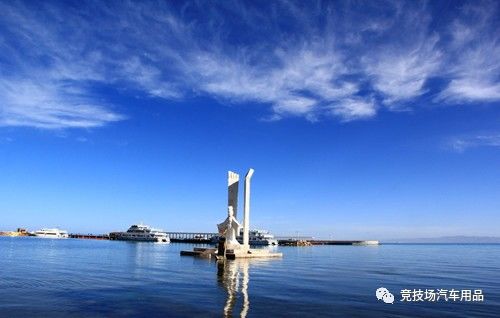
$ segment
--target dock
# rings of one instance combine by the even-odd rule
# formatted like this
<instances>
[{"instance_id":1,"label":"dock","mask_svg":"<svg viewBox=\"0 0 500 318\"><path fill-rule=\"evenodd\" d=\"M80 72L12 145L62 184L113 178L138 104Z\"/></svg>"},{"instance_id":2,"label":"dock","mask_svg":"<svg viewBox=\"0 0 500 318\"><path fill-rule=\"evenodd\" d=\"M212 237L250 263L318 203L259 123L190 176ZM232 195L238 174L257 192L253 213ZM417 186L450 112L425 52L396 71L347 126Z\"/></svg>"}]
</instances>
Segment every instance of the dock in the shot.
<instances>
[{"instance_id":1,"label":"dock","mask_svg":"<svg viewBox=\"0 0 500 318\"><path fill-rule=\"evenodd\" d=\"M308 240L284 239L278 240L278 245L283 246L300 246L323 245L380 245L379 241L375 240L316 240L312 239Z\"/></svg>"},{"instance_id":2,"label":"dock","mask_svg":"<svg viewBox=\"0 0 500 318\"><path fill-rule=\"evenodd\" d=\"M110 236L107 234L76 234L72 233L68 235L69 238L82 239L86 239L105 240L110 240Z\"/></svg>"},{"instance_id":3,"label":"dock","mask_svg":"<svg viewBox=\"0 0 500 318\"><path fill-rule=\"evenodd\" d=\"M379 245L379 241L375 240L312 240L309 242L313 245Z\"/></svg>"},{"instance_id":4,"label":"dock","mask_svg":"<svg viewBox=\"0 0 500 318\"><path fill-rule=\"evenodd\" d=\"M213 238L219 235L218 233L196 232L166 232L169 237L171 242L184 243L202 243L206 244L211 243Z\"/></svg>"},{"instance_id":5,"label":"dock","mask_svg":"<svg viewBox=\"0 0 500 318\"><path fill-rule=\"evenodd\" d=\"M278 237L278 246L300 246L323 245L380 245L379 241L375 240L321 240L310 237ZM218 236L218 233L202 232L166 232L169 237L171 242L176 243L208 244L213 244L213 238ZM112 232L108 234L83 234L73 233L69 234L69 238L82 239L109 240L115 240L117 233ZM14 231L12 234L16 234Z\"/></svg>"}]
</instances>

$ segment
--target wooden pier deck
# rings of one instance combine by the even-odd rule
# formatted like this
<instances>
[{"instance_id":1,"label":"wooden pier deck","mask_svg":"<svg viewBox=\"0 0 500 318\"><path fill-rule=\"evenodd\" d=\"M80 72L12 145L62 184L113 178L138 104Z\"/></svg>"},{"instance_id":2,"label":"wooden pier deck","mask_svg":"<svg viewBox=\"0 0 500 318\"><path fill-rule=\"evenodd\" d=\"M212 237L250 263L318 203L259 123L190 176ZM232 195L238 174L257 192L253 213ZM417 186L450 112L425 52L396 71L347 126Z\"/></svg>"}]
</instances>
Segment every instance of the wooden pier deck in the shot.
<instances>
[{"instance_id":1,"label":"wooden pier deck","mask_svg":"<svg viewBox=\"0 0 500 318\"><path fill-rule=\"evenodd\" d=\"M109 240L110 238L111 237L107 234L76 234L72 233L68 235L70 237L68 238L83 239L88 239L105 240Z\"/></svg>"}]
</instances>

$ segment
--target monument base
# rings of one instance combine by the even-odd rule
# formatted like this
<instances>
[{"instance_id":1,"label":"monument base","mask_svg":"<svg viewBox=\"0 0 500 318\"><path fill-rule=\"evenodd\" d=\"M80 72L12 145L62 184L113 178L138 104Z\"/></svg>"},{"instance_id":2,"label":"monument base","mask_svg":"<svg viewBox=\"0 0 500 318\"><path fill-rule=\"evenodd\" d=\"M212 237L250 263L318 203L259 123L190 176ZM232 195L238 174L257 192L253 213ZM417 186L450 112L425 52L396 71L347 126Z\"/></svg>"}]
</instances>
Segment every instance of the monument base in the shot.
<instances>
[{"instance_id":1,"label":"monument base","mask_svg":"<svg viewBox=\"0 0 500 318\"><path fill-rule=\"evenodd\" d=\"M245 258L279 258L283 256L282 253L271 252L267 250L263 249L251 249L243 250L245 249L235 250L226 250L225 255L224 253L220 254L218 249L212 248L195 248L191 251L181 251L180 254L182 256L190 256L208 258L227 259L231 260Z\"/></svg>"},{"instance_id":2,"label":"monument base","mask_svg":"<svg viewBox=\"0 0 500 318\"><path fill-rule=\"evenodd\" d=\"M242 250L237 250L233 251L229 250L226 253L225 258L228 259L255 258L279 258L283 256L282 253L271 252L267 250L263 249L240 249Z\"/></svg>"},{"instance_id":3,"label":"monument base","mask_svg":"<svg viewBox=\"0 0 500 318\"><path fill-rule=\"evenodd\" d=\"M217 255L217 249L213 248L195 248L191 251L181 251L180 254L182 256L191 256L207 258L216 257Z\"/></svg>"}]
</instances>

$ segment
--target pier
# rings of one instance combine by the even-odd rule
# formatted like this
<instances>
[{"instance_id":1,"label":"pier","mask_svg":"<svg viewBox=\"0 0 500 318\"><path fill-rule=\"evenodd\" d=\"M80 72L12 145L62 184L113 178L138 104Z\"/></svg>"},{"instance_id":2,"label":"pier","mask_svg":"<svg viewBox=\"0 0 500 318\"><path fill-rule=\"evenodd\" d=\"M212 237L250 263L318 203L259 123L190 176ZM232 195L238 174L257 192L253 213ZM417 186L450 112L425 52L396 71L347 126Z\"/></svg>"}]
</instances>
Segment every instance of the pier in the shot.
<instances>
[{"instance_id":1,"label":"pier","mask_svg":"<svg viewBox=\"0 0 500 318\"><path fill-rule=\"evenodd\" d=\"M213 237L219 236L218 235L218 233L195 232L166 232L172 242L187 243L210 243Z\"/></svg>"},{"instance_id":2,"label":"pier","mask_svg":"<svg viewBox=\"0 0 500 318\"><path fill-rule=\"evenodd\" d=\"M76 234L72 233L68 235L69 238L82 239L88 239L105 240L109 240L110 238L111 237L107 234Z\"/></svg>"},{"instance_id":3,"label":"pier","mask_svg":"<svg viewBox=\"0 0 500 318\"><path fill-rule=\"evenodd\" d=\"M379 241L375 240L313 240L309 241L312 245L379 245Z\"/></svg>"},{"instance_id":4,"label":"pier","mask_svg":"<svg viewBox=\"0 0 500 318\"><path fill-rule=\"evenodd\" d=\"M323 245L380 245L379 241L375 240L323 240L315 239L312 237L277 237L279 247L280 246L300 246ZM218 236L218 233L200 232L166 232L172 242L179 243L196 243L209 244L213 242L213 238ZM117 232L112 232L108 234L88 234L70 233L68 238L81 239L110 240L115 240L116 238ZM0 232L0 235L9 236L23 236L15 232Z\"/></svg>"},{"instance_id":5,"label":"pier","mask_svg":"<svg viewBox=\"0 0 500 318\"><path fill-rule=\"evenodd\" d=\"M300 246L323 245L380 245L379 241L373 240L316 240L312 239L308 240L296 239L278 239L278 245L283 246Z\"/></svg>"}]
</instances>

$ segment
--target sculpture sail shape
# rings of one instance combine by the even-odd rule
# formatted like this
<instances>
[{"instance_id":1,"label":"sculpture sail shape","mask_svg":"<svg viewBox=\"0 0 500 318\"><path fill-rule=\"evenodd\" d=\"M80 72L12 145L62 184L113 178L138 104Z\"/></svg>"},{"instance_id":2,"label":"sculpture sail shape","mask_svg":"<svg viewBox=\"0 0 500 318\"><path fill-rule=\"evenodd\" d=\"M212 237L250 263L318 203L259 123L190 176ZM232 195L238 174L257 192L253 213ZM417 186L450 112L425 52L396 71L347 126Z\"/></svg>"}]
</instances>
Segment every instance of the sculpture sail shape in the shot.
<instances>
[{"instance_id":1,"label":"sculpture sail shape","mask_svg":"<svg viewBox=\"0 0 500 318\"><path fill-rule=\"evenodd\" d=\"M251 179L254 173L254 169L250 168L245 177L244 198L244 206L243 239L243 245L247 250L249 247L249 241L250 219L250 189Z\"/></svg>"},{"instance_id":2,"label":"sculpture sail shape","mask_svg":"<svg viewBox=\"0 0 500 318\"><path fill-rule=\"evenodd\" d=\"M235 218L237 218L238 196L239 179L239 175L237 173L230 171L228 171L228 207L231 206L233 207L233 214Z\"/></svg>"}]
</instances>

